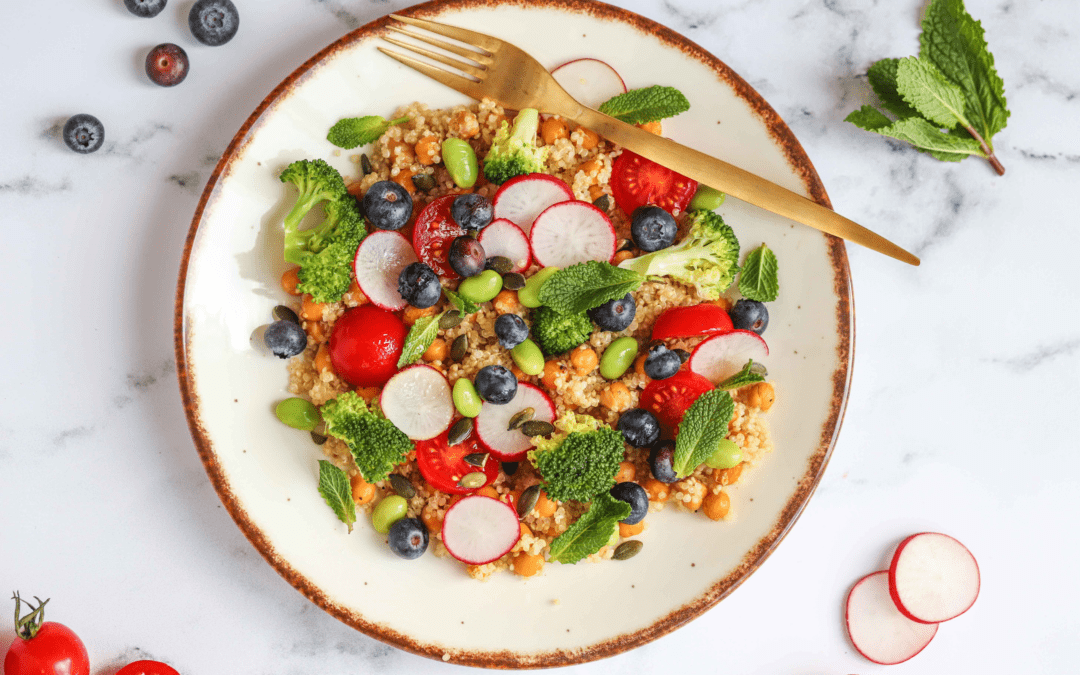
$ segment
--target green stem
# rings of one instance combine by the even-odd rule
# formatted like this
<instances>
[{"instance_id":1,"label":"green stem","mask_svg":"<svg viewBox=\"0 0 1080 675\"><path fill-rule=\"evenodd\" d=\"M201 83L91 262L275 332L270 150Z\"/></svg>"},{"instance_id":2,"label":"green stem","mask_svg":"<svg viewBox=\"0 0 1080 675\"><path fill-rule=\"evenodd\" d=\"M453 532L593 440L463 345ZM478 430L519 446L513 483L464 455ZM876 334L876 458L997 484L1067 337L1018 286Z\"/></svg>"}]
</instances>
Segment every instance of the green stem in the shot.
<instances>
[{"instance_id":1,"label":"green stem","mask_svg":"<svg viewBox=\"0 0 1080 675\"><path fill-rule=\"evenodd\" d=\"M40 604L36 607L28 601L23 601L16 591L12 597L16 601L15 612L15 627L16 633L22 640L30 640L34 638L41 627L44 617L44 608L49 599L42 601L35 596L35 600ZM21 611L21 603L25 602L31 609L31 613L24 617L20 617Z\"/></svg>"},{"instance_id":2,"label":"green stem","mask_svg":"<svg viewBox=\"0 0 1080 675\"><path fill-rule=\"evenodd\" d=\"M998 175L1004 175L1006 169L996 157L991 146L971 125L964 125L964 127L979 143L983 151L984 155Z\"/></svg>"}]
</instances>

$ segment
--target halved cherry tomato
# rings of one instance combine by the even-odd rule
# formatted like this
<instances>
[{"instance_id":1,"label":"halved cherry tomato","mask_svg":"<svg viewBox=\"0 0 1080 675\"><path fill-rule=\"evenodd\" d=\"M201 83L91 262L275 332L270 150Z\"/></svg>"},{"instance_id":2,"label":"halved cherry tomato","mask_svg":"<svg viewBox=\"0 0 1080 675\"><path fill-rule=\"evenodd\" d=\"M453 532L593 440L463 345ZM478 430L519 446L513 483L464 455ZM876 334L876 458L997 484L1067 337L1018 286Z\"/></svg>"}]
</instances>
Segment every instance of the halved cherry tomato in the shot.
<instances>
[{"instance_id":1,"label":"halved cherry tomato","mask_svg":"<svg viewBox=\"0 0 1080 675\"><path fill-rule=\"evenodd\" d=\"M437 198L428 204L419 214L414 225L412 238L414 250L421 261L430 266L436 273L445 278L454 279L460 277L450 266L448 260L450 245L455 238L467 233L451 217L450 208L457 195L452 194Z\"/></svg>"},{"instance_id":2,"label":"halved cherry tomato","mask_svg":"<svg viewBox=\"0 0 1080 675\"><path fill-rule=\"evenodd\" d=\"M666 379L649 381L640 398L639 406L655 415L663 428L669 433L673 432L681 421L687 409L703 394L714 389L714 385L706 378L690 371L683 370Z\"/></svg>"},{"instance_id":3,"label":"halved cherry tomato","mask_svg":"<svg viewBox=\"0 0 1080 675\"><path fill-rule=\"evenodd\" d=\"M115 675L181 675L178 671L166 664L157 661L145 660L141 660L129 664L120 669Z\"/></svg>"},{"instance_id":4,"label":"halved cherry tomato","mask_svg":"<svg viewBox=\"0 0 1080 675\"><path fill-rule=\"evenodd\" d=\"M453 446L448 443L448 429L434 439L416 442L416 455L418 467L423 477L433 487L447 494L463 494L472 493L493 482L499 476L500 462L493 457L489 457L483 469L464 462L464 456L477 453L484 454L484 450L479 444L475 432L463 442ZM471 489L459 487L458 483L465 474L482 471L487 477L483 485Z\"/></svg>"},{"instance_id":5,"label":"halved cherry tomato","mask_svg":"<svg viewBox=\"0 0 1080 675\"><path fill-rule=\"evenodd\" d=\"M660 315L653 326L651 338L655 340L723 334L733 330L733 324L727 312L719 306L707 303L693 306L669 308Z\"/></svg>"},{"instance_id":6,"label":"halved cherry tomato","mask_svg":"<svg viewBox=\"0 0 1080 675\"><path fill-rule=\"evenodd\" d=\"M624 150L614 163L612 168L611 185L612 193L617 205L629 216L637 207L650 204L658 206L672 214L676 209L684 212L697 189L698 183L663 166L629 151Z\"/></svg>"},{"instance_id":7,"label":"halved cherry tomato","mask_svg":"<svg viewBox=\"0 0 1080 675\"><path fill-rule=\"evenodd\" d=\"M335 322L329 339L329 354L334 371L347 382L356 387L382 386L397 370L397 362L401 355L408 330L400 318L389 311L368 304L349 309Z\"/></svg>"}]
</instances>

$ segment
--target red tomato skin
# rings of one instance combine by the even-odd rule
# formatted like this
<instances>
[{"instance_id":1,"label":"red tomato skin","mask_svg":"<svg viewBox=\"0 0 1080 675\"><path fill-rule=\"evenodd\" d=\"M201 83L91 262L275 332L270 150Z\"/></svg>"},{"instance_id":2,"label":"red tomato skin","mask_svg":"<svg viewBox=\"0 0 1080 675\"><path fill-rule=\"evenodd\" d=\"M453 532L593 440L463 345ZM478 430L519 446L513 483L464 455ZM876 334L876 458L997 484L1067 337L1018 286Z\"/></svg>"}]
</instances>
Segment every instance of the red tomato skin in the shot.
<instances>
[{"instance_id":1,"label":"red tomato skin","mask_svg":"<svg viewBox=\"0 0 1080 675\"><path fill-rule=\"evenodd\" d=\"M388 311L369 304L349 309L334 323L329 342L329 352L334 371L347 382L356 387L367 387L382 386L397 370L397 362L401 355L408 330L400 318Z\"/></svg>"},{"instance_id":2,"label":"red tomato skin","mask_svg":"<svg viewBox=\"0 0 1080 675\"><path fill-rule=\"evenodd\" d=\"M490 456L483 470L487 478L483 486L471 489L459 487L457 483L464 474L481 470L464 462L464 457L469 454L484 453L484 449L480 446L475 431L469 438L455 446L448 446L448 429L434 439L416 442L416 452L417 464L424 479L429 485L447 494L466 494L473 493L490 484L499 476L501 462Z\"/></svg>"},{"instance_id":3,"label":"red tomato skin","mask_svg":"<svg viewBox=\"0 0 1080 675\"><path fill-rule=\"evenodd\" d=\"M688 370L681 370L672 377L660 380L652 380L646 386L640 398L639 406L654 414L665 432L672 433L676 430L686 411L694 401L703 394L716 388L707 378Z\"/></svg>"},{"instance_id":4,"label":"red tomato skin","mask_svg":"<svg viewBox=\"0 0 1080 675\"><path fill-rule=\"evenodd\" d=\"M62 624L54 622L44 622L33 639L25 640L16 636L4 658L4 675L89 675L90 671L88 653L81 639L70 629Z\"/></svg>"},{"instance_id":5,"label":"red tomato skin","mask_svg":"<svg viewBox=\"0 0 1080 675\"><path fill-rule=\"evenodd\" d=\"M707 303L703 303L695 306L669 308L660 315L653 326L651 338L655 340L723 334L733 330L733 324L727 312L719 306Z\"/></svg>"},{"instance_id":6,"label":"red tomato skin","mask_svg":"<svg viewBox=\"0 0 1080 675\"><path fill-rule=\"evenodd\" d=\"M629 216L637 207L650 204L656 205L671 213L685 211L697 189L698 183L663 166L629 151L624 150L614 162L610 182L613 196L618 206Z\"/></svg>"},{"instance_id":7,"label":"red tomato skin","mask_svg":"<svg viewBox=\"0 0 1080 675\"><path fill-rule=\"evenodd\" d=\"M441 278L456 279L460 276L450 267L448 259L450 245L455 238L466 234L465 230L454 221L450 213L451 204L458 195L452 194L437 198L428 204L417 217L413 229L412 241L415 252L420 260L431 267Z\"/></svg>"},{"instance_id":8,"label":"red tomato skin","mask_svg":"<svg viewBox=\"0 0 1080 675\"><path fill-rule=\"evenodd\" d=\"M120 669L115 675L181 675L178 671L166 664L157 661L145 660L141 660L129 664Z\"/></svg>"}]
</instances>

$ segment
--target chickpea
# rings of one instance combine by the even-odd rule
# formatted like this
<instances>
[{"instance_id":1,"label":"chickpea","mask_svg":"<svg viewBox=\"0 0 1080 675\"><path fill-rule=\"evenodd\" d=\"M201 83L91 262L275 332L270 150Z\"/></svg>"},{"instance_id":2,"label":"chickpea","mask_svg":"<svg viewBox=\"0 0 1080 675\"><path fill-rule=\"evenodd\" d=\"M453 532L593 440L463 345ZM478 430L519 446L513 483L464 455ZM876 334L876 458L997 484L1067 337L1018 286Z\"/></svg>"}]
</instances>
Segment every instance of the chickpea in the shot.
<instances>
[{"instance_id":1,"label":"chickpea","mask_svg":"<svg viewBox=\"0 0 1080 675\"><path fill-rule=\"evenodd\" d=\"M712 301L712 304L721 307L724 311L728 312L732 309L733 303L727 298L722 296L716 300Z\"/></svg>"},{"instance_id":2,"label":"chickpea","mask_svg":"<svg viewBox=\"0 0 1080 675\"><path fill-rule=\"evenodd\" d=\"M363 293L355 279L353 279L347 292L343 295L343 299L349 307L362 305L367 303L368 299L364 293Z\"/></svg>"},{"instance_id":3,"label":"chickpea","mask_svg":"<svg viewBox=\"0 0 1080 675\"><path fill-rule=\"evenodd\" d=\"M350 477L350 484L353 500L358 505L363 505L372 501L376 495L376 489L374 485L366 482L359 473Z\"/></svg>"},{"instance_id":4,"label":"chickpea","mask_svg":"<svg viewBox=\"0 0 1080 675\"><path fill-rule=\"evenodd\" d=\"M414 148L416 159L421 165L431 165L437 163L441 158L439 154L441 145L439 138L434 135L428 134L418 140Z\"/></svg>"},{"instance_id":5,"label":"chickpea","mask_svg":"<svg viewBox=\"0 0 1080 675\"><path fill-rule=\"evenodd\" d=\"M574 367L576 373L581 376L586 375L591 372L597 367L599 360L595 351L586 344L582 344L573 350L570 357L571 363Z\"/></svg>"},{"instance_id":6,"label":"chickpea","mask_svg":"<svg viewBox=\"0 0 1080 675\"><path fill-rule=\"evenodd\" d=\"M323 343L327 341L326 325L320 321L304 321L303 325L309 337L317 343Z\"/></svg>"},{"instance_id":7,"label":"chickpea","mask_svg":"<svg viewBox=\"0 0 1080 675\"><path fill-rule=\"evenodd\" d=\"M556 117L550 117L541 123L540 128L540 135L545 145L552 145L557 139L564 139L569 137L569 130L565 122Z\"/></svg>"},{"instance_id":8,"label":"chickpea","mask_svg":"<svg viewBox=\"0 0 1080 675\"><path fill-rule=\"evenodd\" d=\"M365 192L362 186L362 181L358 180L352 182L347 185L347 192L351 195L358 199L362 199Z\"/></svg>"},{"instance_id":9,"label":"chickpea","mask_svg":"<svg viewBox=\"0 0 1080 675\"><path fill-rule=\"evenodd\" d=\"M649 132L656 135L662 135L662 125L661 121L657 120L655 121L649 122L637 125L637 127L641 129Z\"/></svg>"},{"instance_id":10,"label":"chickpea","mask_svg":"<svg viewBox=\"0 0 1080 675\"><path fill-rule=\"evenodd\" d=\"M396 175L391 176L391 180L399 184L410 194L414 194L416 189L411 177L416 173L413 171L408 169L404 169L399 171Z\"/></svg>"},{"instance_id":11,"label":"chickpea","mask_svg":"<svg viewBox=\"0 0 1080 675\"><path fill-rule=\"evenodd\" d=\"M516 364L511 364L510 371L515 377L519 381L527 381L530 376L525 373L518 368Z\"/></svg>"},{"instance_id":12,"label":"chickpea","mask_svg":"<svg viewBox=\"0 0 1080 675\"><path fill-rule=\"evenodd\" d=\"M690 496L689 501L681 501L682 505L689 510L695 511L701 508L703 499L707 491L702 483L693 478L689 478L685 480L677 482L674 486L676 491Z\"/></svg>"},{"instance_id":13,"label":"chickpea","mask_svg":"<svg viewBox=\"0 0 1080 675\"><path fill-rule=\"evenodd\" d=\"M442 519L437 509L433 508L425 508L421 514L421 519L428 531L433 534L441 531L442 523Z\"/></svg>"},{"instance_id":14,"label":"chickpea","mask_svg":"<svg viewBox=\"0 0 1080 675\"><path fill-rule=\"evenodd\" d=\"M541 491L536 505L535 509L539 517L548 518L553 517L557 509L557 504L547 496L545 492Z\"/></svg>"},{"instance_id":15,"label":"chickpea","mask_svg":"<svg viewBox=\"0 0 1080 675\"><path fill-rule=\"evenodd\" d=\"M643 486L649 496L649 501L666 502L670 496L670 486L658 480L650 478L646 480Z\"/></svg>"},{"instance_id":16,"label":"chickpea","mask_svg":"<svg viewBox=\"0 0 1080 675\"><path fill-rule=\"evenodd\" d=\"M493 307L501 314L518 314L523 308L519 301L517 291L504 289L497 294L493 301Z\"/></svg>"},{"instance_id":17,"label":"chickpea","mask_svg":"<svg viewBox=\"0 0 1080 675\"><path fill-rule=\"evenodd\" d=\"M472 138L478 135L480 131L479 123L475 114L467 110L459 110L451 116L450 127L451 131L457 136L464 139Z\"/></svg>"},{"instance_id":18,"label":"chickpea","mask_svg":"<svg viewBox=\"0 0 1080 675\"><path fill-rule=\"evenodd\" d=\"M616 483L627 482L633 481L636 475L636 468L634 464L630 462L624 461L619 463L619 469L615 477Z\"/></svg>"},{"instance_id":19,"label":"chickpea","mask_svg":"<svg viewBox=\"0 0 1080 675\"><path fill-rule=\"evenodd\" d=\"M513 568L515 573L523 577L531 577L540 573L544 566L544 559L542 554L535 554L519 553L513 560Z\"/></svg>"},{"instance_id":20,"label":"chickpea","mask_svg":"<svg viewBox=\"0 0 1080 675\"><path fill-rule=\"evenodd\" d=\"M412 146L407 143L400 141L390 139L387 144L390 154L390 163L394 166L406 166L411 165L415 158L415 154Z\"/></svg>"},{"instance_id":21,"label":"chickpea","mask_svg":"<svg viewBox=\"0 0 1080 675\"><path fill-rule=\"evenodd\" d=\"M556 378L567 371L566 365L561 361L552 359L546 362L541 380L545 387L551 390L557 390L557 385Z\"/></svg>"},{"instance_id":22,"label":"chickpea","mask_svg":"<svg viewBox=\"0 0 1080 675\"><path fill-rule=\"evenodd\" d=\"M614 257L612 264L617 265L629 259L634 257L633 251L628 250L623 250L617 252Z\"/></svg>"},{"instance_id":23,"label":"chickpea","mask_svg":"<svg viewBox=\"0 0 1080 675\"><path fill-rule=\"evenodd\" d=\"M705 497L702 506L702 510L711 520L718 521L725 518L728 514L730 510L730 499L726 492L721 492L717 494L710 492Z\"/></svg>"},{"instance_id":24,"label":"chickpea","mask_svg":"<svg viewBox=\"0 0 1080 675\"><path fill-rule=\"evenodd\" d=\"M299 282L298 275L299 267L294 267L285 271L281 278L281 286L284 291L290 295L299 296L302 294L297 289Z\"/></svg>"},{"instance_id":25,"label":"chickpea","mask_svg":"<svg viewBox=\"0 0 1080 675\"><path fill-rule=\"evenodd\" d=\"M428 362L437 361L442 361L447 357L448 347L446 341L441 338L436 338L422 356L423 360Z\"/></svg>"},{"instance_id":26,"label":"chickpea","mask_svg":"<svg viewBox=\"0 0 1080 675\"><path fill-rule=\"evenodd\" d=\"M766 413L772 406L775 401L775 393L773 385L767 382L759 382L747 388L746 399L746 404L748 407L757 408Z\"/></svg>"},{"instance_id":27,"label":"chickpea","mask_svg":"<svg viewBox=\"0 0 1080 675\"><path fill-rule=\"evenodd\" d=\"M523 523L519 523L520 533L521 538L529 537L533 536L531 529L526 524L522 522Z\"/></svg>"},{"instance_id":28,"label":"chickpea","mask_svg":"<svg viewBox=\"0 0 1080 675\"><path fill-rule=\"evenodd\" d=\"M307 321L321 321L323 316L324 304L315 302L310 294L303 294L300 316Z\"/></svg>"},{"instance_id":29,"label":"chickpea","mask_svg":"<svg viewBox=\"0 0 1080 675\"><path fill-rule=\"evenodd\" d=\"M629 408L632 404L632 398L629 390L624 383L616 381L609 384L600 394L600 404L615 412L620 412Z\"/></svg>"},{"instance_id":30,"label":"chickpea","mask_svg":"<svg viewBox=\"0 0 1080 675\"><path fill-rule=\"evenodd\" d=\"M319 373L334 372L326 343L322 343L319 347L314 360L314 366Z\"/></svg>"},{"instance_id":31,"label":"chickpea","mask_svg":"<svg viewBox=\"0 0 1080 675\"><path fill-rule=\"evenodd\" d=\"M604 195L603 188L599 185L592 185L588 188L590 199L594 202Z\"/></svg>"},{"instance_id":32,"label":"chickpea","mask_svg":"<svg viewBox=\"0 0 1080 675\"><path fill-rule=\"evenodd\" d=\"M582 163L578 167L578 172L583 174L594 184L598 181L598 177L603 165L601 161L597 159L592 159Z\"/></svg>"},{"instance_id":33,"label":"chickpea","mask_svg":"<svg viewBox=\"0 0 1080 675\"><path fill-rule=\"evenodd\" d=\"M713 472L714 479L717 484L724 486L736 484L740 478L743 470L744 463L740 463L734 467Z\"/></svg>"},{"instance_id":34,"label":"chickpea","mask_svg":"<svg viewBox=\"0 0 1080 675\"><path fill-rule=\"evenodd\" d=\"M420 309L411 306L407 306L403 313L402 320L406 325L411 326L419 319L425 317L434 315L436 312L436 307L434 306L428 308Z\"/></svg>"},{"instance_id":35,"label":"chickpea","mask_svg":"<svg viewBox=\"0 0 1080 675\"><path fill-rule=\"evenodd\" d=\"M626 538L635 536L639 534L644 530L645 521L643 520L635 524L631 525L619 522L619 529L620 537Z\"/></svg>"},{"instance_id":36,"label":"chickpea","mask_svg":"<svg viewBox=\"0 0 1080 675\"><path fill-rule=\"evenodd\" d=\"M634 368L635 373L650 380L644 370L644 363L647 358L648 354L647 352L641 354L635 359Z\"/></svg>"},{"instance_id":37,"label":"chickpea","mask_svg":"<svg viewBox=\"0 0 1080 675\"><path fill-rule=\"evenodd\" d=\"M371 387L356 388L355 393L369 403L378 398L380 394L380 389L373 386Z\"/></svg>"},{"instance_id":38,"label":"chickpea","mask_svg":"<svg viewBox=\"0 0 1080 675\"><path fill-rule=\"evenodd\" d=\"M590 150L596 147L599 142L599 136L594 132L588 129L580 128L570 136L578 135L577 142L582 149Z\"/></svg>"},{"instance_id":39,"label":"chickpea","mask_svg":"<svg viewBox=\"0 0 1080 675\"><path fill-rule=\"evenodd\" d=\"M486 485L478 490L475 494L488 497L494 499L499 500L499 495L496 489L490 485Z\"/></svg>"}]
</instances>

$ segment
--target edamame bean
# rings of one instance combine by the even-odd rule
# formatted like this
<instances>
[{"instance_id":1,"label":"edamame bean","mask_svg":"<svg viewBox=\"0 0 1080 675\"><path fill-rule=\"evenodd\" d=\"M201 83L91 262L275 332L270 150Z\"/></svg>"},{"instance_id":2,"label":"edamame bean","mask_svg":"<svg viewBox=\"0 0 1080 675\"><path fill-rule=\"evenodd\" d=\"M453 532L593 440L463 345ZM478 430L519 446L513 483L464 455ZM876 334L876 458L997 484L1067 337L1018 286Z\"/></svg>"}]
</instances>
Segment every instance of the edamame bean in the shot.
<instances>
[{"instance_id":1,"label":"edamame bean","mask_svg":"<svg viewBox=\"0 0 1080 675\"><path fill-rule=\"evenodd\" d=\"M465 188L471 187L476 183L478 176L478 163L476 155L472 147L465 141L459 138L448 138L443 141L441 148L441 155L445 168L458 187Z\"/></svg>"},{"instance_id":2,"label":"edamame bean","mask_svg":"<svg viewBox=\"0 0 1080 675\"><path fill-rule=\"evenodd\" d=\"M705 464L711 468L716 469L725 469L732 468L740 464L742 460L740 447L734 442L728 439L722 439L717 448L711 456L705 460Z\"/></svg>"},{"instance_id":3,"label":"edamame bean","mask_svg":"<svg viewBox=\"0 0 1080 675\"><path fill-rule=\"evenodd\" d=\"M604 352L600 361L599 369L602 376L608 379L617 379L625 373L633 363L638 353L638 342L632 337L624 336L613 341Z\"/></svg>"},{"instance_id":4,"label":"edamame bean","mask_svg":"<svg viewBox=\"0 0 1080 675\"><path fill-rule=\"evenodd\" d=\"M502 289L502 278L495 270L486 270L477 275L463 280L458 287L458 293L464 298L475 303L482 303L494 299Z\"/></svg>"},{"instance_id":5,"label":"edamame bean","mask_svg":"<svg viewBox=\"0 0 1080 675\"><path fill-rule=\"evenodd\" d=\"M520 343L511 350L511 355L514 362L521 371L528 375L538 375L544 371L545 361L542 353L538 345L530 339L526 338L523 342Z\"/></svg>"},{"instance_id":6,"label":"edamame bean","mask_svg":"<svg viewBox=\"0 0 1080 675\"><path fill-rule=\"evenodd\" d=\"M714 210L722 205L726 197L725 193L705 185L699 185L689 205L689 209Z\"/></svg>"},{"instance_id":7,"label":"edamame bean","mask_svg":"<svg viewBox=\"0 0 1080 675\"><path fill-rule=\"evenodd\" d=\"M518 299L524 307L535 308L540 307L539 294L541 288L548 278L561 268L555 267L547 267L540 270L526 281L524 288L518 291Z\"/></svg>"},{"instance_id":8,"label":"edamame bean","mask_svg":"<svg viewBox=\"0 0 1080 675\"><path fill-rule=\"evenodd\" d=\"M455 383L453 387L452 395L455 407L460 414L465 417L475 418L479 413L481 408L482 402L476 389L472 382L466 377L461 377Z\"/></svg>"},{"instance_id":9,"label":"edamame bean","mask_svg":"<svg viewBox=\"0 0 1080 675\"><path fill-rule=\"evenodd\" d=\"M406 499L398 495L392 495L383 499L375 508L372 514L372 523L375 530L380 533L386 534L394 523L403 518L407 515L408 504Z\"/></svg>"},{"instance_id":10,"label":"edamame bean","mask_svg":"<svg viewBox=\"0 0 1080 675\"><path fill-rule=\"evenodd\" d=\"M311 432L318 425L320 418L318 410L311 402L301 398L290 398L282 401L276 406L275 413L280 421L291 427Z\"/></svg>"}]
</instances>

